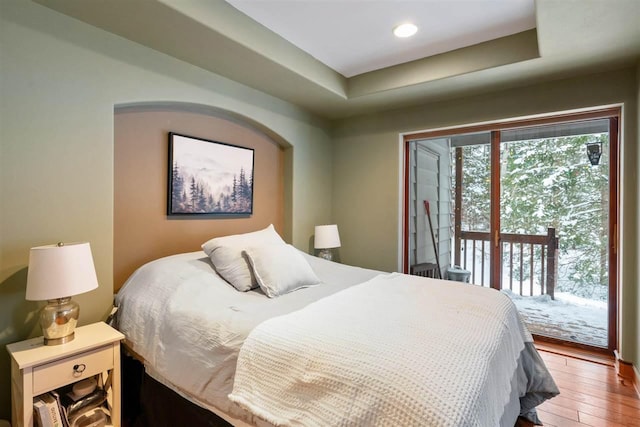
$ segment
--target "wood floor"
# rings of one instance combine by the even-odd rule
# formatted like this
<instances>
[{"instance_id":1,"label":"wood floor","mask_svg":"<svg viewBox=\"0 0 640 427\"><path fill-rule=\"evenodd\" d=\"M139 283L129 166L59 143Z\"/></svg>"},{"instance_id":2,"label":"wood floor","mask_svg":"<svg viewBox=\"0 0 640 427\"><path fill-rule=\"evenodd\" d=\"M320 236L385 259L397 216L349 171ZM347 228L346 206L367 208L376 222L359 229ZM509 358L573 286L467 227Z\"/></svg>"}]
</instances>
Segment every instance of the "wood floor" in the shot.
<instances>
[{"instance_id":1,"label":"wood floor","mask_svg":"<svg viewBox=\"0 0 640 427\"><path fill-rule=\"evenodd\" d=\"M555 353L541 346L537 346L541 355L560 390L561 394L539 406L538 413L541 420L547 427L602 426L633 426L640 427L640 400L632 384L624 382L617 376L612 360L598 360L594 358L588 361Z\"/></svg>"}]
</instances>

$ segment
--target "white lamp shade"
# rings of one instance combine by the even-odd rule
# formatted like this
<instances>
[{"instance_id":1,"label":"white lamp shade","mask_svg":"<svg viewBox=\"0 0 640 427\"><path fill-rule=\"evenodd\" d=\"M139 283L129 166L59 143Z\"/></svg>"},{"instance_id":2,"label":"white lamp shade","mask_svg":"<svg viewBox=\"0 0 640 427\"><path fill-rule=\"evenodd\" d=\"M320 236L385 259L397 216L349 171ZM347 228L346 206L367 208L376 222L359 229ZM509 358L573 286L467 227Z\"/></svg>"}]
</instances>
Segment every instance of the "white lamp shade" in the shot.
<instances>
[{"instance_id":1,"label":"white lamp shade","mask_svg":"<svg viewBox=\"0 0 640 427\"><path fill-rule=\"evenodd\" d=\"M341 244L337 225L325 225L315 226L315 230L314 249L323 249L336 248L341 246Z\"/></svg>"},{"instance_id":2,"label":"white lamp shade","mask_svg":"<svg viewBox=\"0 0 640 427\"><path fill-rule=\"evenodd\" d=\"M68 297L90 291L98 287L98 283L93 260L89 243L69 243L61 246L57 245L50 245L31 248L30 253L26 292L26 299L35 301L56 299Z\"/></svg>"}]
</instances>

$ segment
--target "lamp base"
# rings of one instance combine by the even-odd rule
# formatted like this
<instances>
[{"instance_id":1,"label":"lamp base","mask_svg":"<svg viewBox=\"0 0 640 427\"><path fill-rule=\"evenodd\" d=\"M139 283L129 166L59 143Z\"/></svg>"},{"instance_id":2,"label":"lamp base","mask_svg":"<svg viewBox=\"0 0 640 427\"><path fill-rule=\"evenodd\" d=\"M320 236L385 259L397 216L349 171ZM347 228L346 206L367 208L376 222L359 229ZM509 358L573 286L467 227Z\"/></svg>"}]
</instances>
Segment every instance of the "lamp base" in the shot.
<instances>
[{"instance_id":1,"label":"lamp base","mask_svg":"<svg viewBox=\"0 0 640 427\"><path fill-rule=\"evenodd\" d=\"M44 338L44 344L47 345L57 345L64 344L71 341L75 338L75 334L73 331L72 333L64 337L58 338Z\"/></svg>"},{"instance_id":2,"label":"lamp base","mask_svg":"<svg viewBox=\"0 0 640 427\"><path fill-rule=\"evenodd\" d=\"M69 297L49 300L47 304L42 310L40 316L40 323L43 332L45 345L60 345L74 340L74 330L76 326L79 315L79 305Z\"/></svg>"},{"instance_id":3,"label":"lamp base","mask_svg":"<svg viewBox=\"0 0 640 427\"><path fill-rule=\"evenodd\" d=\"M331 249L320 249L318 253L318 257L326 260L331 261L333 260L333 255Z\"/></svg>"}]
</instances>

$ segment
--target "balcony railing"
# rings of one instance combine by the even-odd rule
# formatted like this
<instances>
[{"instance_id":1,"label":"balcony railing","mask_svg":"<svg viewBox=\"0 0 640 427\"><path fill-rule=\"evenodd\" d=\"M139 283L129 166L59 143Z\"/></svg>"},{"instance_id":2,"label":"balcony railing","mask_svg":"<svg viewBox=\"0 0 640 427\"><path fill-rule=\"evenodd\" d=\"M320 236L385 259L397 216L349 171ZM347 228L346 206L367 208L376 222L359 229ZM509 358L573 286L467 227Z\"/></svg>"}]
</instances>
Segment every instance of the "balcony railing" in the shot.
<instances>
[{"instance_id":1,"label":"balcony railing","mask_svg":"<svg viewBox=\"0 0 640 427\"><path fill-rule=\"evenodd\" d=\"M501 280L501 289L508 289L521 295L536 295L536 286L540 286L540 294L548 294L553 300L557 279L558 253L558 237L556 237L554 228L548 228L548 235L529 235L504 233L500 234L500 254L502 275ZM485 287L486 276L485 272L489 272L489 265L488 256L491 240L490 232L460 231L459 246L462 253L457 253L455 257L456 264L461 266L471 272L471 282ZM471 256L466 256L471 249ZM536 275L540 280L536 283Z\"/></svg>"}]
</instances>

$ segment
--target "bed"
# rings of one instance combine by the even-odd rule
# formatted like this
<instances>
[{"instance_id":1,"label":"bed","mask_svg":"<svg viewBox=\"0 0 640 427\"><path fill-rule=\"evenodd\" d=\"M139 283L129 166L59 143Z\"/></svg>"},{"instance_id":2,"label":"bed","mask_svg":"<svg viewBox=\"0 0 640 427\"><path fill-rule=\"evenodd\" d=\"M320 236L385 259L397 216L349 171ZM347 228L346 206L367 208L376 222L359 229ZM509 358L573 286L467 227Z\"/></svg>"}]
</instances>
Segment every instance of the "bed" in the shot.
<instances>
[{"instance_id":1,"label":"bed","mask_svg":"<svg viewBox=\"0 0 640 427\"><path fill-rule=\"evenodd\" d=\"M265 246L252 240L232 244L234 251L219 251L225 262L236 263L230 274L238 273L238 266L247 266L250 282L258 281L259 287L240 290L229 282L229 271L217 264L209 246L203 245L204 251L174 255L141 266L116 295L116 327L126 335L125 346L142 361L147 374L185 399L220 416L233 425L251 426L402 425L462 426L513 426L520 415L537 423L535 407L559 392L533 345L532 340L508 297L494 290L459 283L351 267L311 256L279 241ZM278 283L287 283L285 291L279 294Z\"/></svg>"}]
</instances>

